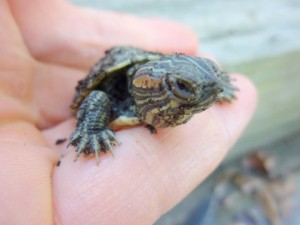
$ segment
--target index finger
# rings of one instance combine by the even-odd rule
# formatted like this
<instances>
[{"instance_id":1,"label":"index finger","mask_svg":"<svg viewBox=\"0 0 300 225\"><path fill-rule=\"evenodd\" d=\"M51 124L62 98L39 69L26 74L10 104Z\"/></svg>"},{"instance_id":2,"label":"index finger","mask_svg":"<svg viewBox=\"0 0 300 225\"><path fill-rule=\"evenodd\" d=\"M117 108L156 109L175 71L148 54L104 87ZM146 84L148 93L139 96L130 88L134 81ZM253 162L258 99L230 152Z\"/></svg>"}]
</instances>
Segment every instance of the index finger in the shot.
<instances>
[{"instance_id":1,"label":"index finger","mask_svg":"<svg viewBox=\"0 0 300 225\"><path fill-rule=\"evenodd\" d=\"M56 63L73 67L87 69L102 56L104 50L116 45L131 45L149 50L165 52L183 52L189 54L195 54L197 50L198 44L196 37L189 29L177 23L159 19L138 18L134 16L122 13L115 13L95 10L77 7L61 0L53 1L35 0L31 1L32 7L28 7L28 1L22 0L11 0L10 5L14 13L15 18L20 28L26 44L34 57L40 60L47 62Z\"/></svg>"}]
</instances>

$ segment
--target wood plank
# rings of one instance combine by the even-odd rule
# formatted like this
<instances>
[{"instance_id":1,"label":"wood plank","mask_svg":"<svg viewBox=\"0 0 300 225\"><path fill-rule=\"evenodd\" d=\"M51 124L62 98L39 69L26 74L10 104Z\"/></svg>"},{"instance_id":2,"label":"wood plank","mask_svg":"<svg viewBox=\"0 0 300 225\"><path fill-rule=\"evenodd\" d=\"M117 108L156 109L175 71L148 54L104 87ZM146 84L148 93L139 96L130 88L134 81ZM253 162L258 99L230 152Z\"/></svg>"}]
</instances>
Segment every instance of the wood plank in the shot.
<instances>
[{"instance_id":1,"label":"wood plank","mask_svg":"<svg viewBox=\"0 0 300 225\"><path fill-rule=\"evenodd\" d=\"M242 64L235 66L228 67L229 70L239 71L239 72L250 75L249 76L257 86L259 94L259 104L253 120L243 136L234 147L228 158L233 158L264 145L268 144L277 139L286 137L296 132L300 131L300 62L300 51L296 51L274 57Z\"/></svg>"}]
</instances>

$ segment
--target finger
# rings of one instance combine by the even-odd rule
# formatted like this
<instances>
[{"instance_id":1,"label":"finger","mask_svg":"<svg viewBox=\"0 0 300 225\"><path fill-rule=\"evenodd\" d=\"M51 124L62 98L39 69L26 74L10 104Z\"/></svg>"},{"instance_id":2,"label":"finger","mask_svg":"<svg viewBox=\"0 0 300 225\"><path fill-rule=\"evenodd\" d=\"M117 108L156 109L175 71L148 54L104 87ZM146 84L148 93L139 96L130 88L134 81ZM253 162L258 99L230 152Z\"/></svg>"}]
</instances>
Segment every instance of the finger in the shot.
<instances>
[{"instance_id":1,"label":"finger","mask_svg":"<svg viewBox=\"0 0 300 225\"><path fill-rule=\"evenodd\" d=\"M40 128L52 126L71 116L70 104L74 95L76 83L85 75L82 71L59 66L43 64L32 61L27 61L29 63L25 65L26 61L25 60L24 67L13 68L13 66L10 71L6 71L6 75L0 76L0 103L0 112L1 122L10 121L23 120L33 123Z\"/></svg>"},{"instance_id":2,"label":"finger","mask_svg":"<svg viewBox=\"0 0 300 225\"><path fill-rule=\"evenodd\" d=\"M49 62L83 68L88 68L102 56L104 50L112 46L119 45L132 45L143 48L165 52L183 52L195 55L198 44L195 35L187 28L176 23L157 19L153 19L139 18L125 14L97 11L76 7L60 0L52 1L36 0L30 1L30 7L27 0L11 0L10 5L24 37L25 42L32 53L38 59Z\"/></svg>"},{"instance_id":3,"label":"finger","mask_svg":"<svg viewBox=\"0 0 300 225\"><path fill-rule=\"evenodd\" d=\"M0 32L0 65L2 73L0 75L0 114L1 122L21 120L31 122L40 127L48 127L70 116L70 111L69 107L71 103L77 81L85 75L81 71L65 67L38 63L31 56L23 41L21 34L13 18L7 1L0 1L0 27L4 32Z\"/></svg>"},{"instance_id":4,"label":"finger","mask_svg":"<svg viewBox=\"0 0 300 225\"><path fill-rule=\"evenodd\" d=\"M12 17L10 8L7 1L0 1L0 28L1 26L0 35L0 64L4 69L8 69L10 70L13 65L16 66L15 63L19 61L16 59L28 58L29 54L27 56L28 51L22 39L21 33L17 26L16 22Z\"/></svg>"},{"instance_id":5,"label":"finger","mask_svg":"<svg viewBox=\"0 0 300 225\"><path fill-rule=\"evenodd\" d=\"M60 122L72 116L71 113L70 106L75 92L75 88L78 81L85 75L82 71L65 67L40 63L37 67L37 70L34 82L34 103L38 109L39 115L37 122L38 127L44 129Z\"/></svg>"},{"instance_id":6,"label":"finger","mask_svg":"<svg viewBox=\"0 0 300 225\"><path fill-rule=\"evenodd\" d=\"M56 222L68 224L79 223L96 224L100 223L107 224L152 224L157 218L175 205L212 172L223 158L225 154L241 133L252 116L256 103L256 95L255 88L245 77L236 76L236 84L241 91L237 94L238 99L230 104L225 104L221 106L217 106L197 115L187 124L173 128L159 130L157 135L150 135L145 128L137 128L120 131L116 134L122 144L115 148L115 158L108 155L101 155L101 166L97 167L94 159L80 158L79 162L73 163L75 153L67 155L58 169L54 171L54 180L53 185ZM54 135L49 130L46 136L49 138Z\"/></svg>"},{"instance_id":7,"label":"finger","mask_svg":"<svg viewBox=\"0 0 300 225\"><path fill-rule=\"evenodd\" d=\"M39 132L32 124L26 123L12 123L0 126L0 167L1 165L0 174L0 212L1 210L0 218L1 224L53 224L52 198L51 193L51 177L53 165L57 156L55 152L46 147L46 142Z\"/></svg>"},{"instance_id":8,"label":"finger","mask_svg":"<svg viewBox=\"0 0 300 225\"><path fill-rule=\"evenodd\" d=\"M1 123L8 121L21 120L25 120L33 122L36 122L36 111L29 107L32 99L32 77L31 70L33 69L31 66L34 62L29 53L24 43L18 27L13 18L7 1L0 1L0 69L1 67L0 76L0 113Z\"/></svg>"}]
</instances>

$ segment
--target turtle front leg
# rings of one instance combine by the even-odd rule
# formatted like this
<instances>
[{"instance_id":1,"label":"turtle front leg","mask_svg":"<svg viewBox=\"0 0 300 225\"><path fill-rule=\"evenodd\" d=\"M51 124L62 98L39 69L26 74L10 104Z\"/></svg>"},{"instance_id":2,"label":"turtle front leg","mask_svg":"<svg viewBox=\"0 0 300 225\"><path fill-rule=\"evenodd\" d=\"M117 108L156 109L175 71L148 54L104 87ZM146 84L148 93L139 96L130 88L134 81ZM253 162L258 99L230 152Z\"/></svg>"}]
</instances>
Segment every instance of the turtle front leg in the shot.
<instances>
[{"instance_id":1,"label":"turtle front leg","mask_svg":"<svg viewBox=\"0 0 300 225\"><path fill-rule=\"evenodd\" d=\"M107 150L111 151L114 142L117 142L114 132L108 128L109 120L110 106L110 102L107 96L104 92L98 91L92 91L86 99L82 103L78 109L76 113L77 122L76 127L69 140L68 146L71 145L75 146L77 154L76 161L82 152L86 156L92 154L96 154L97 165L99 162L99 151L107 152Z\"/></svg>"},{"instance_id":2,"label":"turtle front leg","mask_svg":"<svg viewBox=\"0 0 300 225\"><path fill-rule=\"evenodd\" d=\"M234 99L236 98L235 94L238 89L238 88L233 85L232 86L231 79L227 73L222 73L220 78L223 85L223 89L224 89L222 93L218 95L217 101L221 103L226 102L230 102Z\"/></svg>"}]
</instances>

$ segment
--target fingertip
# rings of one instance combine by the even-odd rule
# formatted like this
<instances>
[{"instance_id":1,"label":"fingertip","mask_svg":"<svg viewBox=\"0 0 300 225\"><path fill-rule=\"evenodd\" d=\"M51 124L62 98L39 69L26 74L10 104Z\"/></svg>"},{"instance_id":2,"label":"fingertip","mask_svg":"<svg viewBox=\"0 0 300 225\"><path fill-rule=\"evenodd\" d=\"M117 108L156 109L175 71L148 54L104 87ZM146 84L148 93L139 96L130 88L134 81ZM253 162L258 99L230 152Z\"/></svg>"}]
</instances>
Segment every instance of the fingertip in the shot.
<instances>
[{"instance_id":1,"label":"fingertip","mask_svg":"<svg viewBox=\"0 0 300 225\"><path fill-rule=\"evenodd\" d=\"M244 103L249 103L249 106L254 106L254 109L257 103L257 96L258 94L255 85L252 80L245 76L240 74L235 73L231 75L233 79L235 84L237 85L240 90L240 94L239 94L241 98L247 98L247 102L244 101Z\"/></svg>"},{"instance_id":2,"label":"fingertip","mask_svg":"<svg viewBox=\"0 0 300 225\"><path fill-rule=\"evenodd\" d=\"M242 114L251 118L256 108L257 104L257 90L253 82L247 77L243 75L235 73L231 75L233 82L233 83L238 89L236 96L236 101L233 102L233 107L239 108L238 109L242 112L244 113Z\"/></svg>"},{"instance_id":3,"label":"fingertip","mask_svg":"<svg viewBox=\"0 0 300 225\"><path fill-rule=\"evenodd\" d=\"M231 75L233 81L232 83L239 89L236 93L236 98L230 103L218 104L209 111L217 112L217 116L220 121L221 127L223 127L229 141L230 147L234 143L243 131L250 121L255 111L257 104L257 92L256 88L254 84L250 79L245 76L236 73Z\"/></svg>"}]
</instances>

